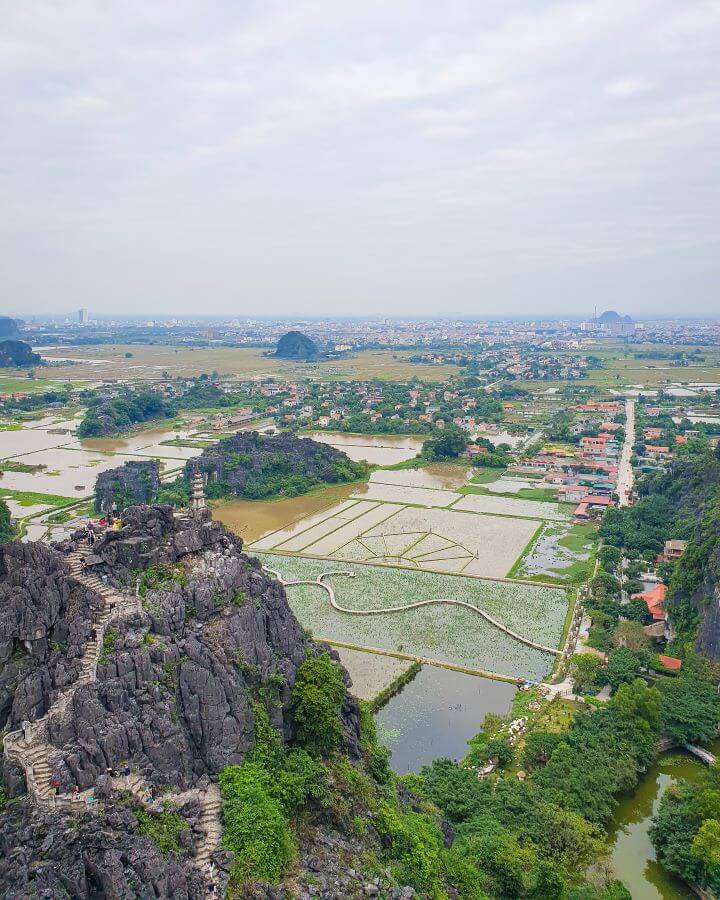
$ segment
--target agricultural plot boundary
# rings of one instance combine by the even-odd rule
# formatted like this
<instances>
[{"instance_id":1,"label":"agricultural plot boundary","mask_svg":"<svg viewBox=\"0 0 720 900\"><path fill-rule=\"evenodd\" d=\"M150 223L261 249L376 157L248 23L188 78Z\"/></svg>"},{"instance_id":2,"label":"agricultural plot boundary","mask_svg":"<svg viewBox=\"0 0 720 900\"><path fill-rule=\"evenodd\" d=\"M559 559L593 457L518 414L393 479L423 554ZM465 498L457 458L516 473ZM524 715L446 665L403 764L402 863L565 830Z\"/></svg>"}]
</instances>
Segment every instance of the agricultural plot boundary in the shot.
<instances>
[{"instance_id":1,"label":"agricultural plot boundary","mask_svg":"<svg viewBox=\"0 0 720 900\"><path fill-rule=\"evenodd\" d=\"M291 559L296 558L330 562L334 563L343 562L355 565L372 567L377 569L392 568L413 573L428 571L428 574L438 574L444 577L469 578L483 582L491 582L513 584L529 587L541 587L567 593L568 586L555 582L507 577L480 575L461 572L434 572L431 570L423 570L410 566L395 564L391 567L368 560L344 559L337 556L318 555L306 552L300 553L275 549L262 549L252 546L248 547L247 553L256 549L260 553L267 555L282 556Z\"/></svg>"}]
</instances>

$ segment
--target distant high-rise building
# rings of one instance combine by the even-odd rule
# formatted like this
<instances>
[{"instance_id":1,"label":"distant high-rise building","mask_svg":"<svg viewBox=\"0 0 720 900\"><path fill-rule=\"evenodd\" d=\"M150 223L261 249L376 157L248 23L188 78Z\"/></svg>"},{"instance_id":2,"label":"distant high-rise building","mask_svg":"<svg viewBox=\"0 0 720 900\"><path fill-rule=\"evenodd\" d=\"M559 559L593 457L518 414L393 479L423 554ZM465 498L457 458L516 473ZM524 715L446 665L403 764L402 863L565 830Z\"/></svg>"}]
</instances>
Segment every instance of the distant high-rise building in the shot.
<instances>
[{"instance_id":1,"label":"distant high-rise building","mask_svg":"<svg viewBox=\"0 0 720 900\"><path fill-rule=\"evenodd\" d=\"M84 324L88 323L89 319L89 314L87 308L80 308L78 311L78 321L80 324Z\"/></svg>"}]
</instances>

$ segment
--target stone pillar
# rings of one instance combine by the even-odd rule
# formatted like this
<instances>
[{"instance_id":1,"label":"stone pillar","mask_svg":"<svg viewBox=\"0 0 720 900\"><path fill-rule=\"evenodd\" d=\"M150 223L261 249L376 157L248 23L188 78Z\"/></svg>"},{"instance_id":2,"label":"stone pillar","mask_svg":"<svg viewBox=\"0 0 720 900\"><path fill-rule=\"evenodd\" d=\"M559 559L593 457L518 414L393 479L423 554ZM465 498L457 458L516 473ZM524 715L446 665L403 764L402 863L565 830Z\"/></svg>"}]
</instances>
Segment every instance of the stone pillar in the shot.
<instances>
[{"instance_id":1,"label":"stone pillar","mask_svg":"<svg viewBox=\"0 0 720 900\"><path fill-rule=\"evenodd\" d=\"M198 511L206 509L206 501L204 493L204 480L202 474L197 470L193 475L191 483L191 507L193 511Z\"/></svg>"}]
</instances>

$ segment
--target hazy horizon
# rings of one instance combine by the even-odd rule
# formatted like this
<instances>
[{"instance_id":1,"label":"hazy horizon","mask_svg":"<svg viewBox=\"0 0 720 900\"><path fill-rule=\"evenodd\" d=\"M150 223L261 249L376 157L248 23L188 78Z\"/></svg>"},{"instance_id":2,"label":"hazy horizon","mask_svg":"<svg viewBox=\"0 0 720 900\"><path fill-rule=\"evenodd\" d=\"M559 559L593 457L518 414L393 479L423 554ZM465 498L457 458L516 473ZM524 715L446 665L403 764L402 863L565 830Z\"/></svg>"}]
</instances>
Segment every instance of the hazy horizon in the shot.
<instances>
[{"instance_id":1,"label":"hazy horizon","mask_svg":"<svg viewBox=\"0 0 720 900\"><path fill-rule=\"evenodd\" d=\"M0 50L2 141L0 149L0 231L5 313L27 319L40 314L71 315L81 306L95 314L132 316L349 317L590 318L595 307L642 317L705 317L717 314L720 250L720 4L715 0L618 0L453 2L434 7L398 0L236 4L223 0L104 7L89 0L0 2L4 22Z\"/></svg>"}]
</instances>

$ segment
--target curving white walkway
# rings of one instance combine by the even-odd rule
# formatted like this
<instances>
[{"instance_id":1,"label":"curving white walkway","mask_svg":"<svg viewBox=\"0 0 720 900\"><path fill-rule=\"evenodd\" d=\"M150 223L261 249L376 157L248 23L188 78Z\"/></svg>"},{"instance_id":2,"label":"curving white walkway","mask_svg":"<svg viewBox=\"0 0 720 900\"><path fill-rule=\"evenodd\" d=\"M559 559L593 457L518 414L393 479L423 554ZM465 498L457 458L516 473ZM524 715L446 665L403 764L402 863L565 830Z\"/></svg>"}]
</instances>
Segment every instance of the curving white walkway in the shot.
<instances>
[{"instance_id":1,"label":"curving white walkway","mask_svg":"<svg viewBox=\"0 0 720 900\"><path fill-rule=\"evenodd\" d=\"M397 606L391 606L369 609L357 609L345 607L338 603L332 585L324 583L324 579L333 576L344 576L354 578L356 573L347 570L323 572L314 580L306 580L286 581L278 571L263 565L264 570L275 577L283 586L302 585L316 585L325 590L328 594L331 606L336 610L342 613L361 616L386 615L435 604L454 605L468 609L480 616L494 627L523 644L538 650L555 655L562 655L562 650L538 643L515 632L497 620L481 608L467 602L449 598L428 599Z\"/></svg>"}]
</instances>

